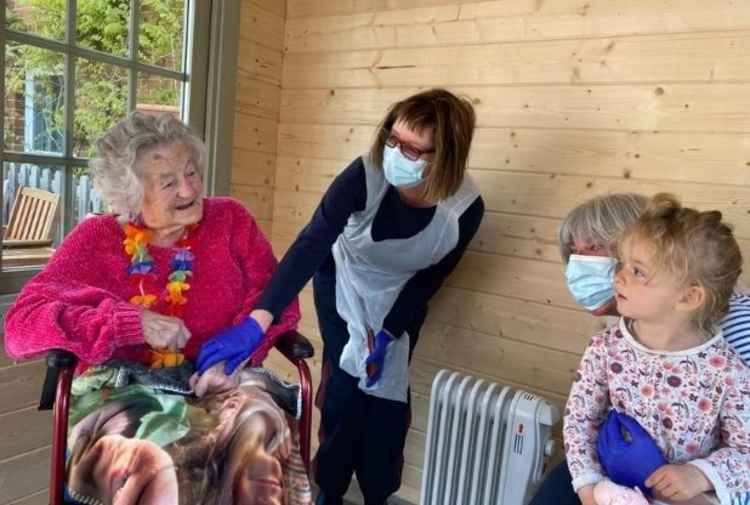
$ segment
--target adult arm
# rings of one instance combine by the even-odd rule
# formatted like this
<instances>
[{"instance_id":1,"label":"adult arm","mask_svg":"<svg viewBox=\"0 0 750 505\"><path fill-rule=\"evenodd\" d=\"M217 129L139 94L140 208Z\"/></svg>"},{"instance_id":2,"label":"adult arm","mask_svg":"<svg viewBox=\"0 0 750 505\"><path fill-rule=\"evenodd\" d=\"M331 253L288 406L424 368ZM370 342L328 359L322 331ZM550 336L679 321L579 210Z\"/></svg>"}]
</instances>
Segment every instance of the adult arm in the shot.
<instances>
[{"instance_id":1,"label":"adult arm","mask_svg":"<svg viewBox=\"0 0 750 505\"><path fill-rule=\"evenodd\" d=\"M235 326L241 324L251 315L257 319L255 312L261 295L277 267L277 262L269 242L253 217L239 203L231 202L233 215L231 247L232 255L237 259L242 275L242 284L244 291L243 303L233 322ZM280 335L297 327L300 317L298 300L294 296L282 309L274 324L265 327L263 338L251 355L250 360L253 365L261 364Z\"/></svg>"},{"instance_id":2,"label":"adult arm","mask_svg":"<svg viewBox=\"0 0 750 505\"><path fill-rule=\"evenodd\" d=\"M14 359L29 359L40 355L53 348L58 348L73 352L83 363L100 363L109 359L117 348L144 343L141 309L116 295L108 286L113 280L106 274L113 268L104 255L95 254L103 248L117 246L119 242L112 218L93 218L83 222L64 240L43 271L28 282L7 315L5 326L5 345L7 354Z\"/></svg>"},{"instance_id":3,"label":"adult arm","mask_svg":"<svg viewBox=\"0 0 750 505\"><path fill-rule=\"evenodd\" d=\"M263 292L256 308L268 311L276 320L283 309L301 290L328 256L334 243L345 227L351 214L365 209L367 194L364 163L360 157L353 162L334 180L322 199L311 220L300 233L285 255Z\"/></svg>"},{"instance_id":4,"label":"adult arm","mask_svg":"<svg viewBox=\"0 0 750 505\"><path fill-rule=\"evenodd\" d=\"M735 351L739 354L746 365L750 365L750 295L736 293L730 298L728 311L721 323L721 327L724 338Z\"/></svg>"}]
</instances>

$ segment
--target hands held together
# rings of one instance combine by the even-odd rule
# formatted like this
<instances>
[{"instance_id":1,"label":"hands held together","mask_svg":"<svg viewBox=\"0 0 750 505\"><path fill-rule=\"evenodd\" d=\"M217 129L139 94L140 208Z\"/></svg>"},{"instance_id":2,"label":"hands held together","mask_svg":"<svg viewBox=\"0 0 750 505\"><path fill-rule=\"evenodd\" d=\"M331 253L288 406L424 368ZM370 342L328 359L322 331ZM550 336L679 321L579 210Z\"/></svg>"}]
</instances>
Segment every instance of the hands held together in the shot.
<instances>
[{"instance_id":1,"label":"hands held together","mask_svg":"<svg viewBox=\"0 0 750 505\"><path fill-rule=\"evenodd\" d=\"M196 373L190 378L190 384L197 396L201 397L205 394L225 391L239 385L239 378L242 366L259 346L262 341L265 331L259 322L252 315L240 323L221 332L203 344L200 350L196 363Z\"/></svg>"},{"instance_id":2,"label":"hands held together","mask_svg":"<svg viewBox=\"0 0 750 505\"><path fill-rule=\"evenodd\" d=\"M202 345L196 363L196 373L190 378L190 383L198 396L211 392L222 391L238 384L240 365L246 362L262 341L265 331L262 325L269 326L273 317L265 311L255 311L240 323L222 331ZM145 309L142 313L142 322L145 342L154 349L161 350L177 351L185 347L191 334L181 319L164 315Z\"/></svg>"}]
</instances>

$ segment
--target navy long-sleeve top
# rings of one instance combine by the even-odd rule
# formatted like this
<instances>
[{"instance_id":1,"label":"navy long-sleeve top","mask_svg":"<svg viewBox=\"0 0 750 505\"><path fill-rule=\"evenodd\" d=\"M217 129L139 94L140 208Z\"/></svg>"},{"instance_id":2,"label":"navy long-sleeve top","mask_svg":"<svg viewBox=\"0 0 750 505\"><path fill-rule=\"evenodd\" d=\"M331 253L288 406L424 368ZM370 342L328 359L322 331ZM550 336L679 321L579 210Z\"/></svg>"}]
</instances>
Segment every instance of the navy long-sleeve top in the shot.
<instances>
[{"instance_id":1,"label":"navy long-sleeve top","mask_svg":"<svg viewBox=\"0 0 750 505\"><path fill-rule=\"evenodd\" d=\"M323 197L311 220L301 232L285 255L263 293L256 308L270 311L276 318L318 270L323 274L335 276L335 264L331 250L333 245L343 230L351 214L365 209L367 198L365 167L362 158L357 158L335 179ZM437 263L417 272L408 280L384 321L384 329L398 338L422 312L430 298L438 291L445 279L454 269L477 230L484 213L484 202L479 195L459 219L459 238L453 250ZM402 201L395 187L390 186L378 209L372 225L372 240L377 241L410 238L426 228L435 214L436 207L413 207Z\"/></svg>"}]
</instances>

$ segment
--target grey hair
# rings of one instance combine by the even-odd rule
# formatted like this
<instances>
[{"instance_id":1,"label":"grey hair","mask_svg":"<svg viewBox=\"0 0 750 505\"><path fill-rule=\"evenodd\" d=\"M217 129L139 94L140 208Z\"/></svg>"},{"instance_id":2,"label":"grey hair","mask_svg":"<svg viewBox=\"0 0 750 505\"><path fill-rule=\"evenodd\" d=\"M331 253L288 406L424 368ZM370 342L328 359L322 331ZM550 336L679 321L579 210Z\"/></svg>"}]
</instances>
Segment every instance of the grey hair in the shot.
<instances>
[{"instance_id":1,"label":"grey hair","mask_svg":"<svg viewBox=\"0 0 750 505\"><path fill-rule=\"evenodd\" d=\"M191 152L198 171L203 177L207 157L206 148L202 140L197 136L181 121L169 113L151 115L139 112L134 112L111 128L95 142L95 156L89 163L95 188L110 207L111 211L123 222L134 219L139 213L144 197L143 173L138 172L136 165L139 155L150 149L179 142L183 143Z\"/></svg>"},{"instance_id":2,"label":"grey hair","mask_svg":"<svg viewBox=\"0 0 750 505\"><path fill-rule=\"evenodd\" d=\"M646 208L649 200L646 196L635 193L614 193L594 197L579 205L569 212L558 228L558 240L560 252L563 260L567 265L570 256L573 252L572 247L575 240L586 243L600 244L607 247L613 255L616 241L618 236L627 226L636 221Z\"/></svg>"}]
</instances>

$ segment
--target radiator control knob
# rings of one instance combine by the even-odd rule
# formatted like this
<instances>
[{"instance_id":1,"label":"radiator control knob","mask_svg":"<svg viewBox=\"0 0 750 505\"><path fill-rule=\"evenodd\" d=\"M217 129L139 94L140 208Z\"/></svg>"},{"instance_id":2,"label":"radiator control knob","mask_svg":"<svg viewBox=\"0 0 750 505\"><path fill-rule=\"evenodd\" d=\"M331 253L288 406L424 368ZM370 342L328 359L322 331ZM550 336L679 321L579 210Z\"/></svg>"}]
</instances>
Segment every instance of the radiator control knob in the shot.
<instances>
[{"instance_id":1,"label":"radiator control knob","mask_svg":"<svg viewBox=\"0 0 750 505\"><path fill-rule=\"evenodd\" d=\"M544 452L545 456L549 456L548 457L552 456L555 451L556 445L555 440L551 439L550 439L545 443Z\"/></svg>"}]
</instances>

